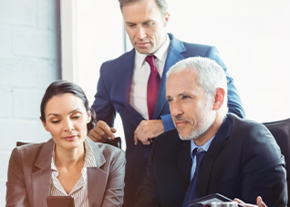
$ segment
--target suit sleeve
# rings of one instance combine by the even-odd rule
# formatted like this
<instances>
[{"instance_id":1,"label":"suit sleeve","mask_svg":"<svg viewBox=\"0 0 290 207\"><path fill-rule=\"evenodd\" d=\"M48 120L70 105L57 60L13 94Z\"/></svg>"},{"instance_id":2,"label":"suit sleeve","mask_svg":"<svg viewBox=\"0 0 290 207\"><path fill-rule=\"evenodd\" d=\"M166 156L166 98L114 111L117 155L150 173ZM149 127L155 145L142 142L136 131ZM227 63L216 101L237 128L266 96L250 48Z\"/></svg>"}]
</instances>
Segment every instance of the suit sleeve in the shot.
<instances>
[{"instance_id":1,"label":"suit sleeve","mask_svg":"<svg viewBox=\"0 0 290 207\"><path fill-rule=\"evenodd\" d=\"M157 207L161 206L158 193L157 184L155 180L153 165L154 157L155 153L155 149L157 145L158 140L157 138L154 142L151 152L150 157L148 164L146 176L143 183L139 188L136 198L137 198L136 202L134 206L137 207Z\"/></svg>"},{"instance_id":2,"label":"suit sleeve","mask_svg":"<svg viewBox=\"0 0 290 207\"><path fill-rule=\"evenodd\" d=\"M264 125L259 125L250 131L249 129L248 140L244 146L243 157L243 172L242 193L244 202L254 201L256 200L256 196L260 195L263 199L267 206L275 207L276 206L287 206L287 186L285 164L284 157L281 153L280 149L272 135ZM253 139L250 137L259 137L259 139Z\"/></svg>"},{"instance_id":3,"label":"suit sleeve","mask_svg":"<svg viewBox=\"0 0 290 207\"><path fill-rule=\"evenodd\" d=\"M96 93L94 102L92 106L92 107L96 113L96 116L97 120L102 120L106 122L109 126L113 126L115 117L116 115L116 111L110 99L110 97L106 88L106 75L110 75L105 73L106 67L105 69L104 63L101 67L100 72L100 77L98 81L97 89L97 93Z\"/></svg>"},{"instance_id":4,"label":"suit sleeve","mask_svg":"<svg viewBox=\"0 0 290 207\"><path fill-rule=\"evenodd\" d=\"M115 158L112 160L111 165L110 173L105 193L102 204L102 207L122 207L123 203L124 191L124 186L125 167L126 161L124 152L120 150L120 153L116 154Z\"/></svg>"},{"instance_id":5,"label":"suit sleeve","mask_svg":"<svg viewBox=\"0 0 290 207\"><path fill-rule=\"evenodd\" d=\"M235 114L241 118L244 118L245 116L245 112L243 108L241 99L238 94L236 87L235 87L233 78L228 75L227 69L223 61L220 56L218 51L216 47L210 47L207 53L207 57L215 61L222 67L225 72L226 78L227 78L228 96L228 109L231 113Z\"/></svg>"},{"instance_id":6,"label":"suit sleeve","mask_svg":"<svg viewBox=\"0 0 290 207\"><path fill-rule=\"evenodd\" d=\"M6 184L7 188L6 193L6 206L9 207L11 206L16 207L30 207L29 203L27 191L25 181L24 179L23 168L21 160L21 156L17 148L15 148L12 152L9 162L8 171L8 180Z\"/></svg>"}]
</instances>

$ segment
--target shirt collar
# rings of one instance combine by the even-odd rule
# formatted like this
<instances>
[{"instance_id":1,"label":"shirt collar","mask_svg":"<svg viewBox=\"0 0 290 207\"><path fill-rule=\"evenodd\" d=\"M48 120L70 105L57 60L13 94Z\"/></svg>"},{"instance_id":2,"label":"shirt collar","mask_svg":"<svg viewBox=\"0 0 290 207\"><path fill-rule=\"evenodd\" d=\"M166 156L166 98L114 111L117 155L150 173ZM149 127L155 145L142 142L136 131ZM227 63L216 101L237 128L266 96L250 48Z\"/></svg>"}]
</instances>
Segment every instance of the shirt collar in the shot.
<instances>
[{"instance_id":1,"label":"shirt collar","mask_svg":"<svg viewBox=\"0 0 290 207\"><path fill-rule=\"evenodd\" d=\"M165 62L167 57L168 51L170 44L170 39L168 35L166 35L166 40L164 44L154 53L154 55L158 60L163 62L164 64ZM148 54L142 54L135 50L135 68L140 69L143 64L145 59Z\"/></svg>"},{"instance_id":2,"label":"shirt collar","mask_svg":"<svg viewBox=\"0 0 290 207\"><path fill-rule=\"evenodd\" d=\"M202 146L197 146L193 140L191 140L191 154L196 147L198 151L200 149L201 149L202 147L203 151L207 152L211 144L213 139L214 139L215 135L213 137Z\"/></svg>"}]
</instances>

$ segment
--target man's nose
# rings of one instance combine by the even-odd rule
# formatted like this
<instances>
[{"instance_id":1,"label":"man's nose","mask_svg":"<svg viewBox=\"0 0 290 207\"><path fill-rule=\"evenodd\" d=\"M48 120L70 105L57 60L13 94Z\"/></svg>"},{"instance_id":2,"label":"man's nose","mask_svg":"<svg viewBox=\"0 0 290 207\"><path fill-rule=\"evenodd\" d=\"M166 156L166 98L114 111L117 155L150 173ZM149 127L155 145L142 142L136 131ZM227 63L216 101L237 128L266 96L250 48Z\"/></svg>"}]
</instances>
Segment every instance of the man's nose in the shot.
<instances>
[{"instance_id":1,"label":"man's nose","mask_svg":"<svg viewBox=\"0 0 290 207\"><path fill-rule=\"evenodd\" d=\"M144 39L146 36L146 30L141 26L140 25L137 29L136 35L138 39Z\"/></svg>"},{"instance_id":2,"label":"man's nose","mask_svg":"<svg viewBox=\"0 0 290 207\"><path fill-rule=\"evenodd\" d=\"M183 114L183 111L180 103L176 102L173 101L170 105L170 110L172 117L176 117Z\"/></svg>"}]
</instances>

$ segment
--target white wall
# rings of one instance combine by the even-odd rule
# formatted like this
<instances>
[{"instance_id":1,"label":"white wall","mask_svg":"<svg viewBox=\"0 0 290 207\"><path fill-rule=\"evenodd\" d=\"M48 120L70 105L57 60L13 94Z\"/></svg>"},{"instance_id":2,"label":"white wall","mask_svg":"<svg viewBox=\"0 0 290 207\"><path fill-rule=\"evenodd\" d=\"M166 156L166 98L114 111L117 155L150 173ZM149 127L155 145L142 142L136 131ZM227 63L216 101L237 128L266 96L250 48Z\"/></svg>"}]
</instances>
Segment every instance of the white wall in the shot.
<instances>
[{"instance_id":1,"label":"white wall","mask_svg":"<svg viewBox=\"0 0 290 207\"><path fill-rule=\"evenodd\" d=\"M72 41L62 46L62 70L63 78L74 82L81 86L84 90L89 100L90 105L92 105L96 91L96 88L99 77L99 70L102 63L108 60L116 58L124 53L124 38L123 21L117 0L108 0L100 2L95 0L78 0L74 1L66 0L62 0L62 13L69 13L68 8L71 8L71 16L62 16L62 32L66 34L62 36L63 41ZM122 148L126 150L126 145L121 121L118 115L115 124L117 131L116 136L121 136L122 140Z\"/></svg>"},{"instance_id":2,"label":"white wall","mask_svg":"<svg viewBox=\"0 0 290 207\"><path fill-rule=\"evenodd\" d=\"M286 0L272 1L274 0L254 0L236 1L222 0L218 1L214 0L199 1L195 0L169 0L171 16L168 31L173 33L177 37L182 40L190 42L214 45L218 48L231 76L235 79L235 84L242 99L246 113L246 118L252 119L263 122L289 118L290 116L289 104L290 100L290 65L289 61L290 53L290 1Z\"/></svg>"},{"instance_id":3,"label":"white wall","mask_svg":"<svg viewBox=\"0 0 290 207\"><path fill-rule=\"evenodd\" d=\"M0 164L1 168L0 173L0 206L5 206L5 202L8 162L12 150L16 145L17 140L37 142L44 141L50 139L50 134L44 130L39 119L40 115L40 102L46 88L50 83L60 77L59 49L58 45L59 41L59 6L56 0L0 0L0 144Z\"/></svg>"},{"instance_id":4,"label":"white wall","mask_svg":"<svg viewBox=\"0 0 290 207\"><path fill-rule=\"evenodd\" d=\"M290 117L290 111L287 106L290 100L290 81L289 65L286 60L290 55L290 43L289 39L290 33L290 4L288 0L271 1L273 0L237 1L223 0L219 1L211 0L202 1L192 0L169 0L169 9L171 17L167 30L183 41L217 46L226 65L229 73L235 80L235 84L242 99L247 118L262 122L284 119ZM76 58L72 61L77 61L78 73L76 82L83 87L91 103L94 101L95 87L99 76L98 71L102 62L117 57L123 53L123 19L117 1L113 0L102 1L101 4L93 0L78 0L74 18L77 25L73 33L76 40ZM119 116L115 123L120 136L124 137ZM126 48L132 49L127 37Z\"/></svg>"}]
</instances>

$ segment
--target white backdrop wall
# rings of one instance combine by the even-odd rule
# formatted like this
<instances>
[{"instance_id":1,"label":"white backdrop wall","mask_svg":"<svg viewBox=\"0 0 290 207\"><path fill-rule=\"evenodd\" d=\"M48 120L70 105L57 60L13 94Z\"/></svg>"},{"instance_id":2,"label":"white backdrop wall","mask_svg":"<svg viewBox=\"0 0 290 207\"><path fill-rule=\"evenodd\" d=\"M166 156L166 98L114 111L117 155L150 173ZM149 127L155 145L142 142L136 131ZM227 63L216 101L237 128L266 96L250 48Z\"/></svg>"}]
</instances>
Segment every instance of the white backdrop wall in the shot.
<instances>
[{"instance_id":1,"label":"white backdrop wall","mask_svg":"<svg viewBox=\"0 0 290 207\"><path fill-rule=\"evenodd\" d=\"M281 0L275 1L271 0L237 1L222 0L218 1L212 0L199 1L195 0L169 0L170 6L171 17L168 31L173 33L174 35L182 40L190 42L214 45L218 48L231 76L235 79L235 84L242 99L247 118L262 122L278 120L290 117L290 111L289 107L290 97L290 65L289 61L290 55L290 1L286 0Z\"/></svg>"},{"instance_id":2,"label":"white backdrop wall","mask_svg":"<svg viewBox=\"0 0 290 207\"><path fill-rule=\"evenodd\" d=\"M189 42L213 45L217 46L230 74L235 79L235 84L242 99L246 114L246 118L262 122L273 121L290 117L290 112L288 105L290 98L290 74L289 70L290 66L287 60L290 56L290 11L290 1L286 0L273 1L269 0L242 1L214 0L199 1L195 0L169 0L169 11L171 16L167 31L174 34L179 39ZM77 52L78 82L85 90L91 102L94 100L95 88L98 78L98 71L102 62L117 57L123 53L125 44L127 52L132 48L127 36L124 43L123 21L117 0L110 0L99 2L92 0L78 0L77 5L77 12L74 16L77 26L75 31ZM122 126L119 117L115 123L119 135L123 137Z\"/></svg>"}]
</instances>

